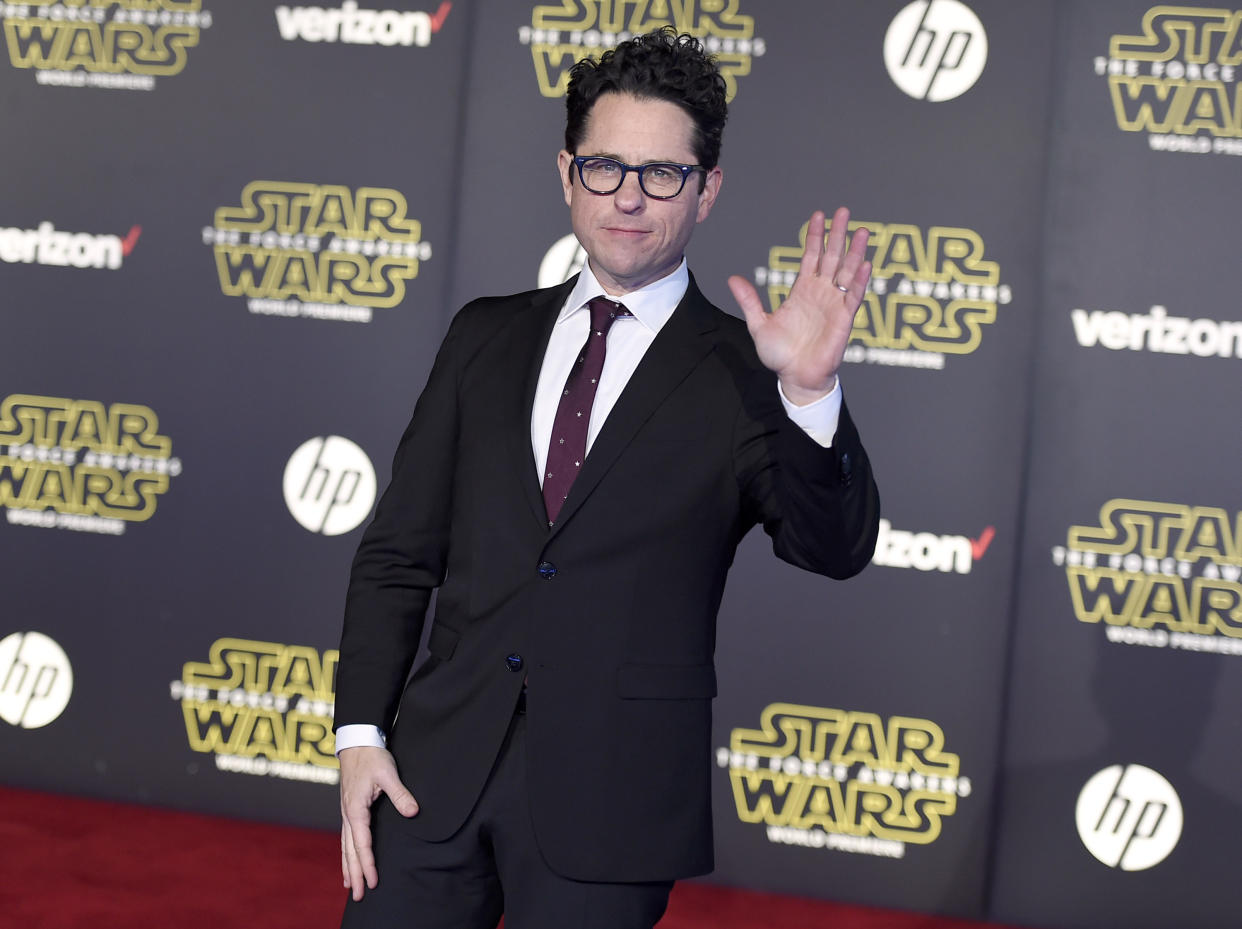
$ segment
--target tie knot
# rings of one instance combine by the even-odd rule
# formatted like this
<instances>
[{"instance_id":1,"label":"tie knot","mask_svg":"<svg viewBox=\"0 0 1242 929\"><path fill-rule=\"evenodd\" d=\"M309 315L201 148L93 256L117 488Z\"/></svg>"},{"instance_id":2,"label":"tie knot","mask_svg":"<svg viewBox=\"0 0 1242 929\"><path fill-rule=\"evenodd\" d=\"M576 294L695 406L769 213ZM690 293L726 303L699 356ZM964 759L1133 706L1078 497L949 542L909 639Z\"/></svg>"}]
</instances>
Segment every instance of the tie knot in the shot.
<instances>
[{"instance_id":1,"label":"tie knot","mask_svg":"<svg viewBox=\"0 0 1242 929\"><path fill-rule=\"evenodd\" d=\"M616 318L633 315L623 305L603 296L592 299L588 304L591 317L591 329L597 332L606 333Z\"/></svg>"}]
</instances>

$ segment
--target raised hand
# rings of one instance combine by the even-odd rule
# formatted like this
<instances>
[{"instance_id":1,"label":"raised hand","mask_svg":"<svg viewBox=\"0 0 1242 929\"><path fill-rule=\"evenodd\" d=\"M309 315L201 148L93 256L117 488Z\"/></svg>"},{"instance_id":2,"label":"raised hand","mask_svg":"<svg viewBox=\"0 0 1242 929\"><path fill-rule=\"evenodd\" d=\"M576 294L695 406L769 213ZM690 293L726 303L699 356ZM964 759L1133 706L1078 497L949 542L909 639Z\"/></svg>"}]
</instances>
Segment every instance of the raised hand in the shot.
<instances>
[{"instance_id":1,"label":"raised hand","mask_svg":"<svg viewBox=\"0 0 1242 929\"><path fill-rule=\"evenodd\" d=\"M761 362L777 374L785 396L796 405L806 405L833 390L857 310L864 298L872 267L864 258L869 232L864 228L857 229L847 246L848 209L841 207L835 211L825 246L825 213L816 210L809 221L799 273L786 300L773 313L767 313L753 284L736 274L727 280L731 291L742 310Z\"/></svg>"}]
</instances>

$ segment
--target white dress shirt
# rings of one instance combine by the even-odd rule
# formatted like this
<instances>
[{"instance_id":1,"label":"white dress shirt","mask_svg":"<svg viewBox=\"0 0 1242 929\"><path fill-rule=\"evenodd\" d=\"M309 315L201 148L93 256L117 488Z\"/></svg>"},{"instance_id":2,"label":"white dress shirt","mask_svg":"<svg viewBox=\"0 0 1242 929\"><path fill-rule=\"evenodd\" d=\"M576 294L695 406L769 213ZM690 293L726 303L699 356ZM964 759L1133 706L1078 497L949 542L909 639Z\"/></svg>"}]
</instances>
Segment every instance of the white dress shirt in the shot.
<instances>
[{"instance_id":1,"label":"white dress shirt","mask_svg":"<svg viewBox=\"0 0 1242 929\"><path fill-rule=\"evenodd\" d=\"M530 431L532 451L542 484L556 411L568 375L588 337L590 324L589 301L600 296L622 303L634 316L616 318L608 333L604 365L591 410L587 439L588 454L605 421L646 352L683 297L690 282L685 258L674 272L642 288L619 297L608 295L597 281L587 262L559 314L548 342L533 403ZM782 404L791 420L823 447L830 447L837 428L842 397L839 380L830 393L806 406L796 406L787 400L778 383L777 388ZM339 727L336 734L336 752L359 746L386 747L384 732L371 724L349 724Z\"/></svg>"}]
</instances>

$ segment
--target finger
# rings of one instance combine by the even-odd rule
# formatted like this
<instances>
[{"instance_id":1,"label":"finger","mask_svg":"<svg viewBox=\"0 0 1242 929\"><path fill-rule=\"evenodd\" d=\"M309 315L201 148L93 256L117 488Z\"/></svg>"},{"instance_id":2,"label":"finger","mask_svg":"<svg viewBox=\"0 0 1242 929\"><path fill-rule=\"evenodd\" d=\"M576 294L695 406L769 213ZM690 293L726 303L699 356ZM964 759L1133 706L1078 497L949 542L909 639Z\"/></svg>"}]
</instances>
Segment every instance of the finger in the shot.
<instances>
[{"instance_id":1,"label":"finger","mask_svg":"<svg viewBox=\"0 0 1242 929\"><path fill-rule=\"evenodd\" d=\"M855 313L865 298L866 292L872 268L871 262L864 262L854 275L848 289L848 305L854 307Z\"/></svg>"},{"instance_id":2,"label":"finger","mask_svg":"<svg viewBox=\"0 0 1242 929\"><path fill-rule=\"evenodd\" d=\"M825 228L825 217L822 211L817 210L812 215L808 223L803 253L800 263L799 274L808 276L821 273L821 269Z\"/></svg>"},{"instance_id":3,"label":"finger","mask_svg":"<svg viewBox=\"0 0 1242 929\"><path fill-rule=\"evenodd\" d=\"M373 852L371 831L368 827L362 834L355 837L354 847L357 852L359 864L367 887L374 890L378 883L378 873Z\"/></svg>"},{"instance_id":4,"label":"finger","mask_svg":"<svg viewBox=\"0 0 1242 929\"><path fill-rule=\"evenodd\" d=\"M850 214L848 209L840 206L834 213L828 235L823 258L820 264L819 272L823 276L833 278L841 265L846 252L846 241Z\"/></svg>"},{"instance_id":5,"label":"finger","mask_svg":"<svg viewBox=\"0 0 1242 929\"><path fill-rule=\"evenodd\" d=\"M849 249L842 260L832 279L834 284L840 289L852 290L861 269L865 262L866 248L869 237L869 231L864 227L860 227L854 232L849 245ZM864 290L867 283L864 278L863 285Z\"/></svg>"},{"instance_id":6,"label":"finger","mask_svg":"<svg viewBox=\"0 0 1242 929\"><path fill-rule=\"evenodd\" d=\"M407 818L414 816L419 812L419 807L413 795L400 779L395 770L380 779L379 785L398 811Z\"/></svg>"},{"instance_id":7,"label":"finger","mask_svg":"<svg viewBox=\"0 0 1242 929\"><path fill-rule=\"evenodd\" d=\"M351 856L350 868L351 882L356 900L362 898L364 886L372 889L378 884L378 874L374 859L369 815L360 818L356 816L347 821L351 836L348 852Z\"/></svg>"},{"instance_id":8,"label":"finger","mask_svg":"<svg viewBox=\"0 0 1242 929\"><path fill-rule=\"evenodd\" d=\"M748 328L752 334L766 322L767 316L760 297L752 283L741 276L733 275L728 278L727 283L731 292L744 314Z\"/></svg>"},{"instance_id":9,"label":"finger","mask_svg":"<svg viewBox=\"0 0 1242 929\"><path fill-rule=\"evenodd\" d=\"M343 828L346 832L347 841L345 849L349 866L351 885L356 900L361 899L365 886L374 887L378 879L372 851L371 817L370 804L354 796L342 804Z\"/></svg>"},{"instance_id":10,"label":"finger","mask_svg":"<svg viewBox=\"0 0 1242 929\"><path fill-rule=\"evenodd\" d=\"M348 824L343 823L343 839L342 843L347 875L346 885L350 888L352 898L356 901L360 901L364 894L366 886L364 874L355 844L353 833Z\"/></svg>"},{"instance_id":11,"label":"finger","mask_svg":"<svg viewBox=\"0 0 1242 929\"><path fill-rule=\"evenodd\" d=\"M343 882L343 886L347 889L351 888L348 857L347 853L348 835L347 826L343 821L341 832L341 869Z\"/></svg>"},{"instance_id":12,"label":"finger","mask_svg":"<svg viewBox=\"0 0 1242 929\"><path fill-rule=\"evenodd\" d=\"M417 814L419 809L418 805L413 795L402 781L395 765L389 757L386 764L382 765L374 772L372 798L378 797L380 792L385 793L396 809L407 818Z\"/></svg>"}]
</instances>

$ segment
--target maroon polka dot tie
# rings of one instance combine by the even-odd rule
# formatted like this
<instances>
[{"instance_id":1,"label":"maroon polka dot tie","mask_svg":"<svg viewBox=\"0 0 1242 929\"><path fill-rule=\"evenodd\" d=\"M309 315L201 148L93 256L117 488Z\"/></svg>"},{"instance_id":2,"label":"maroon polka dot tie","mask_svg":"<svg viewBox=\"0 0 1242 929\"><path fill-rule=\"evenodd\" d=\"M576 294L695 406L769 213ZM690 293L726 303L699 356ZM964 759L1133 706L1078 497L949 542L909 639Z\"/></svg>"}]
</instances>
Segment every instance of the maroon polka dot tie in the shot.
<instances>
[{"instance_id":1,"label":"maroon polka dot tie","mask_svg":"<svg viewBox=\"0 0 1242 929\"><path fill-rule=\"evenodd\" d=\"M602 296L589 301L591 320L588 337L566 380L555 417L543 481L543 494L549 526L553 524L585 459L591 410L604 362L608 331L616 318L633 315L623 306Z\"/></svg>"}]
</instances>

